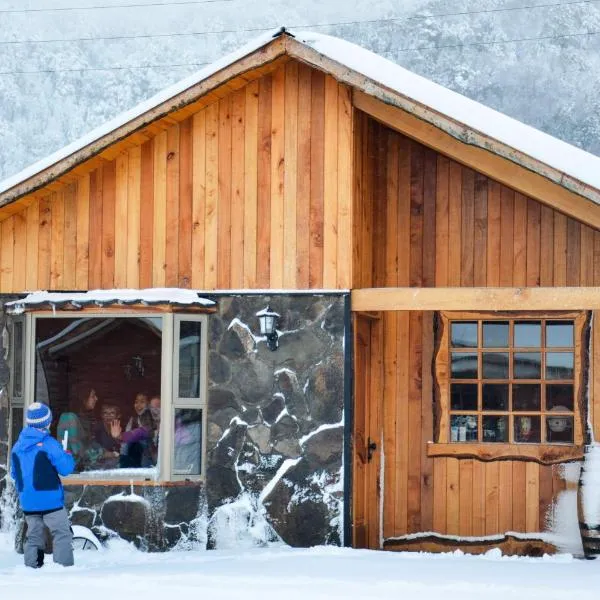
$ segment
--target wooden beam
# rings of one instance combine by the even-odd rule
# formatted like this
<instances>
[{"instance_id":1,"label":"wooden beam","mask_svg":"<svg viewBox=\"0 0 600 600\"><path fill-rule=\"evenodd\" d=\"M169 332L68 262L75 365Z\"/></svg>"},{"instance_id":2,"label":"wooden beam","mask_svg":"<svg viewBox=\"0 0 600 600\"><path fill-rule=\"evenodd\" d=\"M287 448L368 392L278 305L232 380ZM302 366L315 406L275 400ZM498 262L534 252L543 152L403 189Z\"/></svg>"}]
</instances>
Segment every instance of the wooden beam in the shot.
<instances>
[{"instance_id":1,"label":"wooden beam","mask_svg":"<svg viewBox=\"0 0 600 600\"><path fill-rule=\"evenodd\" d=\"M600 205L552 181L549 177L559 181L563 181L563 174L546 166L539 166L546 176L527 169L526 165L519 164L494 152L495 146L493 141L488 140L489 150L470 143L465 143L436 126L403 109L388 104L377 98L355 89L353 98L354 106L389 127L481 173L549 206L596 228L600 228ZM514 150L515 159L518 153Z\"/></svg>"},{"instance_id":2,"label":"wooden beam","mask_svg":"<svg viewBox=\"0 0 600 600\"><path fill-rule=\"evenodd\" d=\"M454 288L450 287L434 288L390 288L355 289L351 293L351 304L353 312L400 311L428 311L432 310L469 311L578 310L600 310L600 287L585 287L551 288L534 287L512 288Z\"/></svg>"}]
</instances>

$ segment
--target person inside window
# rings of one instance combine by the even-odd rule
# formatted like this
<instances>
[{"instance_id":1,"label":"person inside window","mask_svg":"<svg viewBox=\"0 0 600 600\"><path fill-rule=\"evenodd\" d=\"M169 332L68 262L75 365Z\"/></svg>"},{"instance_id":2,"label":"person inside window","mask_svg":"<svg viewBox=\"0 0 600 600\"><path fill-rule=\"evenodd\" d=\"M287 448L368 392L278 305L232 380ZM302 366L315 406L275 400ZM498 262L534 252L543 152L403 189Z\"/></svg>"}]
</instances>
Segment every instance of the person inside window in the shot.
<instances>
[{"instance_id":1,"label":"person inside window","mask_svg":"<svg viewBox=\"0 0 600 600\"><path fill-rule=\"evenodd\" d=\"M94 431L94 440L101 450L101 455L97 457L92 467L98 469L111 469L119 467L120 442L112 437L111 432L111 425L120 418L120 411L116 405L108 403L102 406L101 411L101 421L96 427Z\"/></svg>"},{"instance_id":2,"label":"person inside window","mask_svg":"<svg viewBox=\"0 0 600 600\"><path fill-rule=\"evenodd\" d=\"M98 399L95 389L91 388L83 401L78 413L72 412L63 413L59 419L57 427L57 438L63 440L67 434L67 449L71 452L76 463L76 470L80 470L97 461L102 453L98 448L93 446L94 432L97 425L97 420L95 414L95 409Z\"/></svg>"},{"instance_id":3,"label":"person inside window","mask_svg":"<svg viewBox=\"0 0 600 600\"><path fill-rule=\"evenodd\" d=\"M137 393L134 402L135 415L129 419L125 431L121 430L120 420L115 420L110 428L113 439L121 443L119 463L120 468L143 468L155 466L152 450L155 432L157 428L148 404L148 397L142 393Z\"/></svg>"}]
</instances>

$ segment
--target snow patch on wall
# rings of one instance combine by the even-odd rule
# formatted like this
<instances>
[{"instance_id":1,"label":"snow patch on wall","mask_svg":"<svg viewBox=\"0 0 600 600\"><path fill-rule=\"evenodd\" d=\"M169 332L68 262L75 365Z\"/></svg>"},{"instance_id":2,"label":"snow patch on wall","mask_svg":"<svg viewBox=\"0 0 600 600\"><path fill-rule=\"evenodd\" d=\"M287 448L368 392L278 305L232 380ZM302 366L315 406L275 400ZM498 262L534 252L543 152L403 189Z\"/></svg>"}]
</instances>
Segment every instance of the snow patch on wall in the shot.
<instances>
[{"instance_id":1,"label":"snow patch on wall","mask_svg":"<svg viewBox=\"0 0 600 600\"><path fill-rule=\"evenodd\" d=\"M546 525L547 529L550 533L548 540L556 546L559 551L569 553L578 556L583 556L583 550L578 520L577 505L577 490L567 490L559 493L549 510L546 520Z\"/></svg>"},{"instance_id":2,"label":"snow patch on wall","mask_svg":"<svg viewBox=\"0 0 600 600\"><path fill-rule=\"evenodd\" d=\"M257 498L245 491L233 501L217 508L214 513L209 524L209 530L216 549L241 549L267 545L274 542L282 542L267 521L264 508Z\"/></svg>"},{"instance_id":3,"label":"snow patch on wall","mask_svg":"<svg viewBox=\"0 0 600 600\"><path fill-rule=\"evenodd\" d=\"M595 443L587 446L581 481L582 489L582 500L583 516L585 524L589 527L595 527L600 526L600 443Z\"/></svg>"}]
</instances>

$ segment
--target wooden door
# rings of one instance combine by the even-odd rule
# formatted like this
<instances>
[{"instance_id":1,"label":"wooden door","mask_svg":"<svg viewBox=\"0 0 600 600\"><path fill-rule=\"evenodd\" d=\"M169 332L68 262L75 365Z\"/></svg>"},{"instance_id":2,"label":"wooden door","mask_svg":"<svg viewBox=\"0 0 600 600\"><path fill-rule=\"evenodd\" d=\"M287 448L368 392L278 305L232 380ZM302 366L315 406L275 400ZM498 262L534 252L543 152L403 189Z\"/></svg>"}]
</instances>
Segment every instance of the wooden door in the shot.
<instances>
[{"instance_id":1,"label":"wooden door","mask_svg":"<svg viewBox=\"0 0 600 600\"><path fill-rule=\"evenodd\" d=\"M381 462L381 358L380 346L381 342L381 320L356 314L354 322L354 420L353 443L353 546L357 548L367 548L376 549L381 547L381 513L380 509L382 484L380 480Z\"/></svg>"}]
</instances>

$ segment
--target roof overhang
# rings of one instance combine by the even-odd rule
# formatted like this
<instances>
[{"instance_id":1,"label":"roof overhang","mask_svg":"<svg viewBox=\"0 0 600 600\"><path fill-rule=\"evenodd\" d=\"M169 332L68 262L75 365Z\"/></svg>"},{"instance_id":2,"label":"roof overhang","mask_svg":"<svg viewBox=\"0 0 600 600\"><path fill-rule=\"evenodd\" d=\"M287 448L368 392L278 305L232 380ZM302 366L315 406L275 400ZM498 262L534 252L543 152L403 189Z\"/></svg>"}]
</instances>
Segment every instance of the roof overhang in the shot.
<instances>
[{"instance_id":1,"label":"roof overhang","mask_svg":"<svg viewBox=\"0 0 600 600\"><path fill-rule=\"evenodd\" d=\"M43 291L33 292L21 299L5 303L4 308L7 314L14 315L35 311L83 311L98 310L118 312L138 310L144 310L154 312L172 312L176 311L202 313L211 313L216 311L216 301L200 297L197 293L191 290L175 288L152 288L139 290L128 289L96 290L85 292L51 292Z\"/></svg>"},{"instance_id":2,"label":"roof overhang","mask_svg":"<svg viewBox=\"0 0 600 600\"><path fill-rule=\"evenodd\" d=\"M271 71L291 57L330 74L342 83L352 87L354 106L390 127L438 151L566 214L600 229L600 189L523 152L405 95L374 79L345 64L343 56L330 57L308 43L282 30L262 37L178 84L180 91L163 100L158 96L124 114L53 156L32 166L9 180L0 193L0 209L42 189L50 191L53 184L66 182L65 176L78 173L78 166L108 152L111 147L128 138L135 144L152 125L160 121L174 123L198 109L200 100L216 100ZM195 83L186 86L186 82L195 78Z\"/></svg>"}]
</instances>

